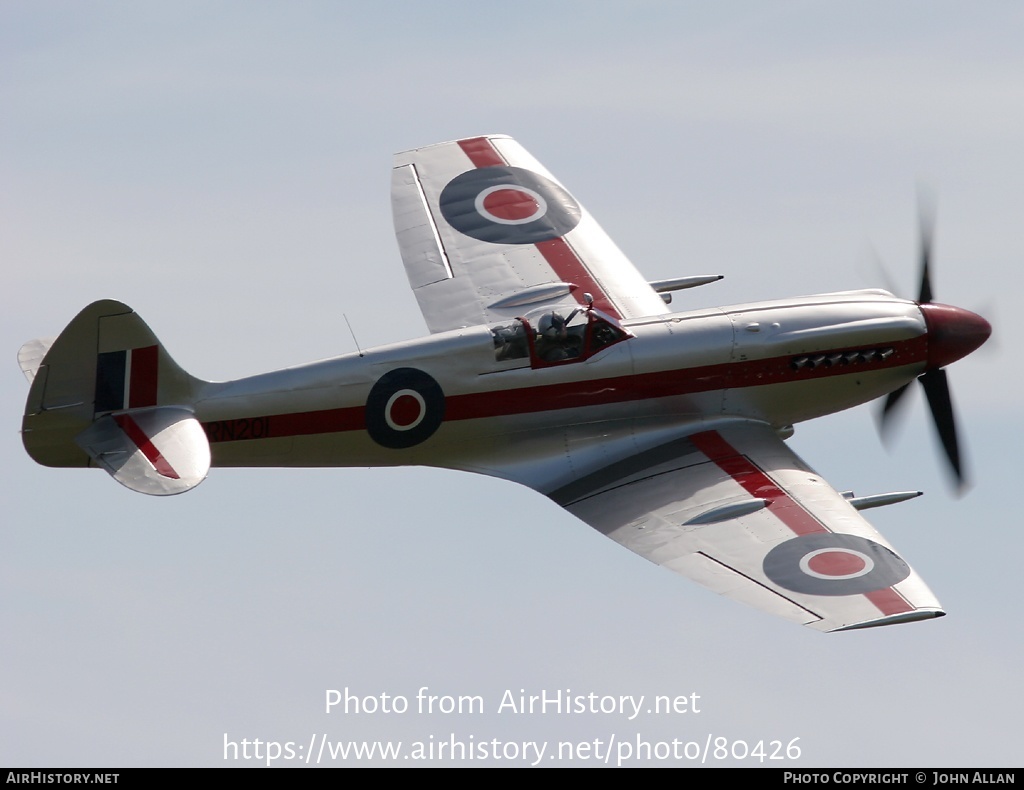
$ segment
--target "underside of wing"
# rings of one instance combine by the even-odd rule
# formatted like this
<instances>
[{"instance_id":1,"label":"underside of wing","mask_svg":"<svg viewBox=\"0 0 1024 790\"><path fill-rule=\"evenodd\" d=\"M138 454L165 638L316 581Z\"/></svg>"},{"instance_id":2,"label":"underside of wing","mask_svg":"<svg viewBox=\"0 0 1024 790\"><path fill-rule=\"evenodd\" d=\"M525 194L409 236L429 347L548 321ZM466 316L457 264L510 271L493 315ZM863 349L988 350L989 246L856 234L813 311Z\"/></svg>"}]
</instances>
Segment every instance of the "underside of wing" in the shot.
<instances>
[{"instance_id":1,"label":"underside of wing","mask_svg":"<svg viewBox=\"0 0 1024 790\"><path fill-rule=\"evenodd\" d=\"M488 136L443 143L397 154L393 173L392 202L396 234L409 280L432 333L470 325L504 321L534 309L578 306L589 293L598 308L619 319L664 313L665 303L594 220L559 182L514 140L505 136Z\"/></svg>"},{"instance_id":2,"label":"underside of wing","mask_svg":"<svg viewBox=\"0 0 1024 790\"><path fill-rule=\"evenodd\" d=\"M546 494L579 518L643 557L694 580L719 593L818 630L831 631L891 624L942 616L940 604L920 578L855 508L797 457L769 425L737 420L698 430L593 472Z\"/></svg>"}]
</instances>

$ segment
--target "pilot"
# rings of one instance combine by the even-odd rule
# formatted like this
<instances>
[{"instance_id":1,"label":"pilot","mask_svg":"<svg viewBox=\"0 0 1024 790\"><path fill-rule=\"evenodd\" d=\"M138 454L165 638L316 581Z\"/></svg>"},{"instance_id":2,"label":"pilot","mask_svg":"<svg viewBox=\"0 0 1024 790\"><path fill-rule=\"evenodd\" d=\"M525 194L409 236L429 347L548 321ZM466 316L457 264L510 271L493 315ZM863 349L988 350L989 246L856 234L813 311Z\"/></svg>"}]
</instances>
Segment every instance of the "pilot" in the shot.
<instances>
[{"instance_id":1,"label":"pilot","mask_svg":"<svg viewBox=\"0 0 1024 790\"><path fill-rule=\"evenodd\" d=\"M528 347L527 340L522 323L518 319L514 325L496 327L492 330L495 348L496 361L524 358L528 356Z\"/></svg>"},{"instance_id":2,"label":"pilot","mask_svg":"<svg viewBox=\"0 0 1024 790\"><path fill-rule=\"evenodd\" d=\"M576 309L566 318L554 311L543 314L538 323L538 347L537 352L542 360L552 362L571 358L579 356L581 349L581 339L569 331L566 324L580 311Z\"/></svg>"}]
</instances>

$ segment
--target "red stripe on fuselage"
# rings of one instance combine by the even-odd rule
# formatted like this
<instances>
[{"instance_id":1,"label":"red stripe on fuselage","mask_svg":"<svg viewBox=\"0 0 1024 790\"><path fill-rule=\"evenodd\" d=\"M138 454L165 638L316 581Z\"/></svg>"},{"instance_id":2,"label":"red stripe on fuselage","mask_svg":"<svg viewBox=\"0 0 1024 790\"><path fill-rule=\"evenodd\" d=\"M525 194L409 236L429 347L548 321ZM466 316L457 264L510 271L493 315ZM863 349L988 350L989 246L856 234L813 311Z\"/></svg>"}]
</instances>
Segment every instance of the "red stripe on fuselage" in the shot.
<instances>
[{"instance_id":1,"label":"red stripe on fuselage","mask_svg":"<svg viewBox=\"0 0 1024 790\"><path fill-rule=\"evenodd\" d=\"M579 303L584 304L583 293L589 293L593 296L595 306L617 319L622 317L583 262L564 238L558 237L534 244L561 282L575 283L578 287L572 292ZM482 137L458 141L459 145L476 168L507 164L488 138Z\"/></svg>"},{"instance_id":2,"label":"red stripe on fuselage","mask_svg":"<svg viewBox=\"0 0 1024 790\"><path fill-rule=\"evenodd\" d=\"M180 480L179 476L170 464L162 455L142 429L129 414L120 414L112 417L125 433L155 468L157 472L166 477Z\"/></svg>"},{"instance_id":3,"label":"red stripe on fuselage","mask_svg":"<svg viewBox=\"0 0 1024 790\"><path fill-rule=\"evenodd\" d=\"M689 437L696 447L753 496L769 500L768 509L797 535L831 532L823 524L779 486L762 470L733 447L717 431L706 431ZM890 587L863 594L884 615L894 615L915 610L895 589Z\"/></svg>"},{"instance_id":4,"label":"red stripe on fuselage","mask_svg":"<svg viewBox=\"0 0 1024 790\"><path fill-rule=\"evenodd\" d=\"M703 366L651 373L446 396L444 422L516 415L654 399L721 390L787 383L899 367L921 361L927 352L926 337L889 344L896 351L888 360L858 366L793 370L790 356L742 362ZM365 409L362 405L325 410L256 416L249 418L209 421L204 424L210 442L330 433L365 429ZM267 433L235 431L232 427L249 425L254 420L269 420Z\"/></svg>"},{"instance_id":5,"label":"red stripe on fuselage","mask_svg":"<svg viewBox=\"0 0 1024 790\"><path fill-rule=\"evenodd\" d=\"M789 383L903 366L921 361L926 353L926 341L923 337L891 344L895 352L887 361L859 366L793 370L791 356L732 363L726 363L650 373L452 396L446 398L445 421L513 415L668 397L720 390Z\"/></svg>"},{"instance_id":6,"label":"red stripe on fuselage","mask_svg":"<svg viewBox=\"0 0 1024 790\"><path fill-rule=\"evenodd\" d=\"M209 443L264 439L346 432L365 429L365 407L359 406L316 411L277 414L245 418L207 421L202 424Z\"/></svg>"},{"instance_id":7,"label":"red stripe on fuselage","mask_svg":"<svg viewBox=\"0 0 1024 790\"><path fill-rule=\"evenodd\" d=\"M270 436L291 436L348 431L365 429L365 407L348 407L316 412L281 414L270 417Z\"/></svg>"}]
</instances>

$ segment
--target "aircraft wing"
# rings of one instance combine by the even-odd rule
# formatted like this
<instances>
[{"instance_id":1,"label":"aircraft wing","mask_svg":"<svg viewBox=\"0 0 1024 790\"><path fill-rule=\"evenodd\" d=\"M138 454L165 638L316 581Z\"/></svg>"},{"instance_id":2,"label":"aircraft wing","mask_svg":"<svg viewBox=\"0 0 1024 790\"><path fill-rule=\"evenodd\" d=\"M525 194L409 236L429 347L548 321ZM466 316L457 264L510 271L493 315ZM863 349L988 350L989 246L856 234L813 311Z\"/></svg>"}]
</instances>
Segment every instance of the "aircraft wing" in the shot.
<instances>
[{"instance_id":1,"label":"aircraft wing","mask_svg":"<svg viewBox=\"0 0 1024 790\"><path fill-rule=\"evenodd\" d=\"M504 321L536 308L573 307L584 303L584 292L592 295L596 307L617 318L631 318L664 313L666 304L587 212L551 174L516 142L506 136L486 136L443 143L397 154L391 183L395 231L408 277L431 332Z\"/></svg>"},{"instance_id":2,"label":"aircraft wing","mask_svg":"<svg viewBox=\"0 0 1024 790\"><path fill-rule=\"evenodd\" d=\"M687 435L589 473L547 495L579 518L643 557L694 580L719 593L821 631L868 627L942 616L940 604L921 579L843 496L803 463L768 424L737 420L698 428Z\"/></svg>"}]
</instances>

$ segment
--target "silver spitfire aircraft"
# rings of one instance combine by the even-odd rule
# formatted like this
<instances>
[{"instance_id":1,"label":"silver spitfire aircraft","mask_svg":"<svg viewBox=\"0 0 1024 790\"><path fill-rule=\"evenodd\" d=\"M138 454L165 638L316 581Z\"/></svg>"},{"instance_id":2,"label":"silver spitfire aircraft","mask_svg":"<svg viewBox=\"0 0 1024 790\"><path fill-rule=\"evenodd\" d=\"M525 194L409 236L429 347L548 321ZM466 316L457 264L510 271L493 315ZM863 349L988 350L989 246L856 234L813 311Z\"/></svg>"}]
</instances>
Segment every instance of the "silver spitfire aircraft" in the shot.
<instances>
[{"instance_id":1,"label":"silver spitfire aircraft","mask_svg":"<svg viewBox=\"0 0 1024 790\"><path fill-rule=\"evenodd\" d=\"M199 381L178 367L136 312L117 301L99 301L85 308L54 341L33 341L18 356L31 385L23 423L23 443L33 460L54 467L100 467L133 491L161 495L182 493L202 482L211 466L331 466L428 465L492 475L534 488L624 547L722 594L824 632L941 617L940 603L921 579L858 511L914 496L916 491L861 497L835 491L786 445L794 424L887 396L886 412L915 378L921 378L953 470L960 477L959 454L944 367L979 347L991 332L985 319L957 307L932 302L925 243L920 297L912 302L875 289L675 313L666 310L672 291L719 279L706 276L648 283L562 185L513 139L489 135L430 146L397 155L392 176L394 223L407 274L431 333L427 337L230 382Z\"/></svg>"}]
</instances>

